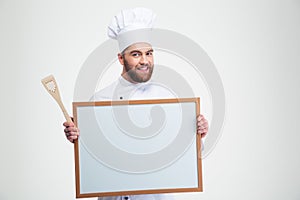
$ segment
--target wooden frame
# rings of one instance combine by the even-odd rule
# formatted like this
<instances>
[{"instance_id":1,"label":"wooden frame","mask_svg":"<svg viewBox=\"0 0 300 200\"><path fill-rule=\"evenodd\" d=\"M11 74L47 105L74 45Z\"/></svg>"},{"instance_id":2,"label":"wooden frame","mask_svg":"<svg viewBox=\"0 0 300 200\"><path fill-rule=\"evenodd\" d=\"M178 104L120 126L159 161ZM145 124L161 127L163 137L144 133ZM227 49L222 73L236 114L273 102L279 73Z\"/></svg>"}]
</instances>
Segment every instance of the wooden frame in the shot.
<instances>
[{"instance_id":1,"label":"wooden frame","mask_svg":"<svg viewBox=\"0 0 300 200\"><path fill-rule=\"evenodd\" d=\"M89 197L112 196L166 193L189 192L202 192L202 186L201 141L200 135L196 134L196 118L200 113L200 98L181 98L176 99L135 100L123 101L75 102L73 102L73 107L74 121L80 130L80 138L76 140L74 149L75 153L76 197L79 198ZM132 116L144 123L148 117L143 113L148 113L152 118L152 122L136 129L144 135L130 135L136 131L132 124L128 121L130 110L134 110ZM156 134L150 135L146 135L155 129L155 123L162 127ZM157 145L158 152L151 149L153 145ZM129 135L126 133L126 125L130 128ZM180 129L175 135L173 129ZM113 131L121 129L120 126L125 126L121 131ZM165 124L158 124L163 120ZM116 125L116 122L122 124ZM147 129L152 126L153 125L152 129ZM112 136L117 132L116 136Z\"/></svg>"}]
</instances>

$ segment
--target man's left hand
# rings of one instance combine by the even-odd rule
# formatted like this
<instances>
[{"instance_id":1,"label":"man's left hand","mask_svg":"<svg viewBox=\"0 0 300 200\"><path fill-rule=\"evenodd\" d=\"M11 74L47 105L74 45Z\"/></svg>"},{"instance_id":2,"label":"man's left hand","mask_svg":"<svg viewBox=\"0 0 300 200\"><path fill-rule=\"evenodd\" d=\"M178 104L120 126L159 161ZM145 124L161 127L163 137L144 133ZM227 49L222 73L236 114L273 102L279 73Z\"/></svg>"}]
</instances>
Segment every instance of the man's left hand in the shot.
<instances>
[{"instance_id":1,"label":"man's left hand","mask_svg":"<svg viewBox=\"0 0 300 200\"><path fill-rule=\"evenodd\" d=\"M204 138L207 134L209 126L208 127L208 122L204 117L203 115L199 115L197 118L197 133L201 135L201 138Z\"/></svg>"}]
</instances>

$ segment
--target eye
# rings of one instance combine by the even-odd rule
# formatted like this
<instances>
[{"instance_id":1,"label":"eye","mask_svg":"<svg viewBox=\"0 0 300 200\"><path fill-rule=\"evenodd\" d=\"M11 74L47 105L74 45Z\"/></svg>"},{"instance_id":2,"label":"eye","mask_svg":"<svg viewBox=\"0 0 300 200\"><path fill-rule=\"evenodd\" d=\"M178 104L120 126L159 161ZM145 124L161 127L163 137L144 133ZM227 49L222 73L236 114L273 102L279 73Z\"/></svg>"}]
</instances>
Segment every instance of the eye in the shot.
<instances>
[{"instance_id":1,"label":"eye","mask_svg":"<svg viewBox=\"0 0 300 200\"><path fill-rule=\"evenodd\" d=\"M151 51L149 52L147 52L146 55L148 56L152 56L153 54L153 52Z\"/></svg>"},{"instance_id":2,"label":"eye","mask_svg":"<svg viewBox=\"0 0 300 200\"><path fill-rule=\"evenodd\" d=\"M139 57L141 54L139 52L135 52L130 55L134 57Z\"/></svg>"}]
</instances>

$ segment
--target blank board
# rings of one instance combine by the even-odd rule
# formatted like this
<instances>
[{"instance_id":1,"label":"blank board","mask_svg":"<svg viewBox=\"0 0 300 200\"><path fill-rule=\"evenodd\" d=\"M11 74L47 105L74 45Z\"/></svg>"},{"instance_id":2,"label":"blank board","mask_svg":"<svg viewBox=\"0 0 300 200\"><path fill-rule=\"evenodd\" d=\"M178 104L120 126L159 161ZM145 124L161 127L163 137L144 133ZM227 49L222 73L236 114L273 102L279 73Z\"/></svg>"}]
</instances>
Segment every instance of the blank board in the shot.
<instances>
[{"instance_id":1,"label":"blank board","mask_svg":"<svg viewBox=\"0 0 300 200\"><path fill-rule=\"evenodd\" d=\"M117 101L83 102L73 102L73 111L75 123L80 130L80 137L75 142L76 192L76 198L87 197L111 196L179 192L202 192L201 144L200 137L196 133L196 118L200 112L200 102L199 98L182 98L180 99L169 99Z\"/></svg>"}]
</instances>

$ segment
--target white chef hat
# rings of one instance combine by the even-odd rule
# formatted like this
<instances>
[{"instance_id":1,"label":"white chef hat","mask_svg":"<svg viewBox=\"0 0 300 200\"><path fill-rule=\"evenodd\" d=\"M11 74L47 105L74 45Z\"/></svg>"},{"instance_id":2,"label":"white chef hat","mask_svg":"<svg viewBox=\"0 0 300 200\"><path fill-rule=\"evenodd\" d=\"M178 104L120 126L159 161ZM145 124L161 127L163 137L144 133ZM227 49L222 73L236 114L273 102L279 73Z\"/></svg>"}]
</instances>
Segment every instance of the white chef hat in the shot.
<instances>
[{"instance_id":1,"label":"white chef hat","mask_svg":"<svg viewBox=\"0 0 300 200\"><path fill-rule=\"evenodd\" d=\"M145 42L151 44L151 32L153 25L155 17L156 16L150 9L138 7L139 8L128 9L124 9L118 14L113 18L108 28L108 35L109 37L118 41L120 52L124 51L127 47L135 43L141 42Z\"/></svg>"}]
</instances>

